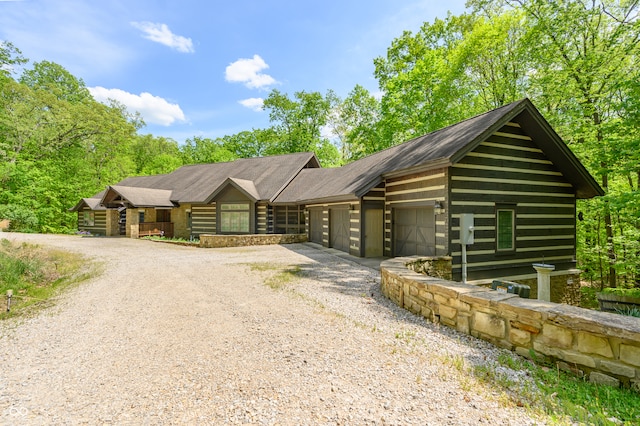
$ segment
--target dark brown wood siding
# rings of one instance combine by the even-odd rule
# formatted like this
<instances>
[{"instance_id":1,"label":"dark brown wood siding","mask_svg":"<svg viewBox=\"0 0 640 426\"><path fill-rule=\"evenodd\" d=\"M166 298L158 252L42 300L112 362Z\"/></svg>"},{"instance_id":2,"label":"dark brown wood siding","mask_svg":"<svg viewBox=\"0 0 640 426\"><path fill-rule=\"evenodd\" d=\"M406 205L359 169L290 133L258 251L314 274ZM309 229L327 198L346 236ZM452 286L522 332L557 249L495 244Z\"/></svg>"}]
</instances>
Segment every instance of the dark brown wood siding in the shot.
<instances>
[{"instance_id":1,"label":"dark brown wood siding","mask_svg":"<svg viewBox=\"0 0 640 426\"><path fill-rule=\"evenodd\" d=\"M348 232L348 247L341 243L339 247L334 247L356 256L363 256L360 243L361 239L361 203L355 201L350 202L319 204L312 204L305 206L309 211L316 210L322 210L322 245L326 247L332 247L332 236L336 237L335 232L332 233L331 227L336 224L331 225L331 210L348 210L348 222L343 216L342 223L338 225ZM314 225L314 234L317 235L318 229ZM311 233L311 228L307 226L307 232ZM319 216L315 212L316 221ZM308 233L310 240L312 238ZM313 222L313 218L309 219Z\"/></svg>"},{"instance_id":2,"label":"dark brown wood siding","mask_svg":"<svg viewBox=\"0 0 640 426\"><path fill-rule=\"evenodd\" d=\"M198 206L196 205L192 206L192 235L197 238L201 234L216 234L216 206L214 202L213 204Z\"/></svg>"},{"instance_id":3,"label":"dark brown wood siding","mask_svg":"<svg viewBox=\"0 0 640 426\"><path fill-rule=\"evenodd\" d=\"M427 207L432 208L436 202L445 204L449 171L445 168L425 172L394 178L390 178L385 181L385 213L384 252L385 256L393 256L394 251L393 247L394 243L393 229L394 209L412 207ZM444 255L448 253L448 217L446 209L444 213L435 215L435 255Z\"/></svg>"},{"instance_id":4,"label":"dark brown wood siding","mask_svg":"<svg viewBox=\"0 0 640 426\"><path fill-rule=\"evenodd\" d=\"M460 214L474 213L475 243L467 249L468 281L482 281L497 277L511 278L534 274L531 264L544 262L556 265L556 270L564 270L575 267L575 190L530 138L525 134L517 123L509 123L491 136L451 168L450 179L451 246L454 279L461 280ZM512 206L515 210L515 250L504 253L496 251L496 206Z\"/></svg>"}]
</instances>

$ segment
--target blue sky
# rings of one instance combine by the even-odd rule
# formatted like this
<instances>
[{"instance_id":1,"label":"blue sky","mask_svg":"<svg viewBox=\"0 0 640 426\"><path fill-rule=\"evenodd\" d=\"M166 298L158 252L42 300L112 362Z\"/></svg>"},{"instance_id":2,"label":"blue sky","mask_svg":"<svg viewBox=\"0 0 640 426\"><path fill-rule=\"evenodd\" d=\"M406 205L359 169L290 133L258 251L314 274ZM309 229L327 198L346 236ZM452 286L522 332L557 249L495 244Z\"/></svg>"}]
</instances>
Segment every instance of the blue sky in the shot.
<instances>
[{"instance_id":1,"label":"blue sky","mask_svg":"<svg viewBox=\"0 0 640 426\"><path fill-rule=\"evenodd\" d=\"M330 88L343 98L359 83L374 93L379 89L373 75L373 58L385 54L393 39L399 37L404 30L416 31L423 22L446 17L448 11L457 15L464 11L464 0L328 0L313 2L297 0L238 0L234 1L172 0L0 0L0 40L11 41L32 62L47 60L60 64L86 84L96 99L114 98L142 114L147 124L139 133L169 137L181 142L193 136L213 138L270 125L267 114L259 109L261 100L274 88L291 95L297 91L318 91L324 94Z\"/></svg>"}]
</instances>

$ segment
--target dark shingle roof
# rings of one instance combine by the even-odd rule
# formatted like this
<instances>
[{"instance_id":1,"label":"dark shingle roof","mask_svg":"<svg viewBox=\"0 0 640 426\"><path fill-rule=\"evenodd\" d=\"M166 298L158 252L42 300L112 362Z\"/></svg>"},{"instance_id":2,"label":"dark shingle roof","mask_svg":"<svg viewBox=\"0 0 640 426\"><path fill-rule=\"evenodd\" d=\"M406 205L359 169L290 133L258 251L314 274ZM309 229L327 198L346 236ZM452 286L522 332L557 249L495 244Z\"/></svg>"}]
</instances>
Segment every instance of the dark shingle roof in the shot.
<instances>
[{"instance_id":1,"label":"dark shingle roof","mask_svg":"<svg viewBox=\"0 0 640 426\"><path fill-rule=\"evenodd\" d=\"M172 203L171 198L172 191L165 189L156 189L141 187L136 187L117 185L113 185L108 188L102 200L103 204L107 202L107 197L111 196L112 191L116 194L120 195L123 199L127 200L130 204L139 207L175 207L174 203Z\"/></svg>"},{"instance_id":2,"label":"dark shingle roof","mask_svg":"<svg viewBox=\"0 0 640 426\"><path fill-rule=\"evenodd\" d=\"M90 198L83 198L73 207L68 210L72 212L74 211L78 211L82 210L85 206L92 210L106 210L106 208L100 204L105 191L101 191L101 192Z\"/></svg>"},{"instance_id":3,"label":"dark shingle roof","mask_svg":"<svg viewBox=\"0 0 640 426\"><path fill-rule=\"evenodd\" d=\"M304 167L320 167L314 153L296 153L277 156L240 159L232 162L190 165L184 166L169 174L150 176L128 177L114 186L128 201L137 206L151 206L150 202L159 202L158 207L167 205L165 193L157 190L170 191L170 200L177 203L207 203L212 194L219 190L222 185L226 185L230 179L257 200L270 200L276 197ZM150 191L149 199L144 198L143 191ZM129 199L125 193L137 200Z\"/></svg>"},{"instance_id":4,"label":"dark shingle roof","mask_svg":"<svg viewBox=\"0 0 640 426\"><path fill-rule=\"evenodd\" d=\"M456 163L486 138L516 116L525 124L525 128L532 136L567 179L575 186L578 197L587 198L603 194L602 190L592 177L528 99L523 99L474 117L373 154L339 168L329 169L304 170L276 199L275 203L288 203L355 199L360 197L382 181L384 175L392 172L407 171L420 166L446 166Z\"/></svg>"},{"instance_id":5,"label":"dark shingle roof","mask_svg":"<svg viewBox=\"0 0 640 426\"><path fill-rule=\"evenodd\" d=\"M454 155L481 136L497 122L511 111L518 107L524 101L519 101L508 105L403 143L373 154L339 168L319 170L304 170L276 200L276 202L285 203L326 199L357 198L381 181L384 174L393 171L408 169L416 166L450 160Z\"/></svg>"}]
</instances>

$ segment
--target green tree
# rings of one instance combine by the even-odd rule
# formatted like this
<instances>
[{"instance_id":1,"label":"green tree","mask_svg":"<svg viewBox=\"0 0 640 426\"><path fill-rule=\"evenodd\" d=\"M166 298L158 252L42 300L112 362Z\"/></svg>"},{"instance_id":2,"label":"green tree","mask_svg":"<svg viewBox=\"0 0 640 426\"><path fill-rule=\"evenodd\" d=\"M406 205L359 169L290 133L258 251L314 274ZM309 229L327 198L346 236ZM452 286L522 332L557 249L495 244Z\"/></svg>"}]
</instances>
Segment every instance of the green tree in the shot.
<instances>
[{"instance_id":1,"label":"green tree","mask_svg":"<svg viewBox=\"0 0 640 426\"><path fill-rule=\"evenodd\" d=\"M33 69L25 70L19 82L6 75L0 78L0 203L26 208L34 212L40 231L55 232L74 229L77 216L66 211L80 198L104 188L104 184L119 180L133 172L129 158L129 143L137 130L138 122L117 105L106 106L93 100L82 81L77 79L57 64L42 62Z\"/></svg>"},{"instance_id":2,"label":"green tree","mask_svg":"<svg viewBox=\"0 0 640 426\"><path fill-rule=\"evenodd\" d=\"M6 41L0 41L0 78L9 78L18 66L23 65L29 61L23 57L21 51L11 43Z\"/></svg>"},{"instance_id":3,"label":"green tree","mask_svg":"<svg viewBox=\"0 0 640 426\"><path fill-rule=\"evenodd\" d=\"M168 173L183 165L182 155L178 143L172 139L161 137L155 137L150 134L145 135L139 135L135 137L131 146L132 158L135 165L135 174L140 175L147 175L164 173Z\"/></svg>"},{"instance_id":4,"label":"green tree","mask_svg":"<svg viewBox=\"0 0 640 426\"><path fill-rule=\"evenodd\" d=\"M244 158L259 157L267 155L274 150L273 146L278 139L275 129L271 128L265 129L254 129L250 131L243 131L234 135L224 136L222 139L222 146L232 153L237 158Z\"/></svg>"},{"instance_id":5,"label":"green tree","mask_svg":"<svg viewBox=\"0 0 640 426\"><path fill-rule=\"evenodd\" d=\"M71 103L88 102L94 101L90 93L86 87L82 79L77 78L60 65L49 61L42 61L34 64L32 69L28 69L24 71L19 80L20 83L24 84L33 90L40 90L54 95L60 100L64 100Z\"/></svg>"},{"instance_id":6,"label":"green tree","mask_svg":"<svg viewBox=\"0 0 640 426\"><path fill-rule=\"evenodd\" d=\"M273 90L264 101L264 109L269 112L270 120L273 124L273 134L275 138L267 153L271 155L299 152L318 152L320 161L327 165L335 165L336 158L340 157L335 145L328 143L328 138L322 136L322 129L327 125L331 112L335 106L337 98L331 90L324 97L318 92L296 92L293 99L277 90Z\"/></svg>"},{"instance_id":7,"label":"green tree","mask_svg":"<svg viewBox=\"0 0 640 426\"><path fill-rule=\"evenodd\" d=\"M608 259L608 286L617 286L617 261L621 247L615 243L616 226L615 220L619 212L612 209L617 192L613 188L613 181L619 178L631 178L640 170L637 131L626 133L630 126L624 124L631 114L627 109L640 75L639 47L640 29L638 1L623 2L607 0L565 0L554 2L522 0L507 3L522 10L532 26L536 47L531 49L531 55L536 61L536 75L532 76L532 91L540 98L570 146L600 179L600 183L608 195L602 208ZM619 165L630 166L636 170L621 170Z\"/></svg>"},{"instance_id":8,"label":"green tree","mask_svg":"<svg viewBox=\"0 0 640 426\"><path fill-rule=\"evenodd\" d=\"M466 15L458 17L449 15L445 20L436 19L432 24L426 22L416 34L406 31L399 38L395 39L387 50L386 57L379 57L374 60L375 69L374 73L383 94L381 101L381 131L384 141L382 148L400 143L458 121L475 112L474 91L470 90L464 64L457 50L460 40L473 23L473 17Z\"/></svg>"},{"instance_id":9,"label":"green tree","mask_svg":"<svg viewBox=\"0 0 640 426\"><path fill-rule=\"evenodd\" d=\"M232 161L237 158L235 154L224 146L221 140L214 140L197 136L185 141L185 144L180 147L182 158L184 164L196 164L222 162Z\"/></svg>"},{"instance_id":10,"label":"green tree","mask_svg":"<svg viewBox=\"0 0 640 426\"><path fill-rule=\"evenodd\" d=\"M339 137L341 144L341 156L345 162L350 162L377 151L383 147L384 143L379 132L379 121L381 116L380 107L380 102L362 86L356 85L344 100L336 108L330 122L334 134Z\"/></svg>"}]
</instances>

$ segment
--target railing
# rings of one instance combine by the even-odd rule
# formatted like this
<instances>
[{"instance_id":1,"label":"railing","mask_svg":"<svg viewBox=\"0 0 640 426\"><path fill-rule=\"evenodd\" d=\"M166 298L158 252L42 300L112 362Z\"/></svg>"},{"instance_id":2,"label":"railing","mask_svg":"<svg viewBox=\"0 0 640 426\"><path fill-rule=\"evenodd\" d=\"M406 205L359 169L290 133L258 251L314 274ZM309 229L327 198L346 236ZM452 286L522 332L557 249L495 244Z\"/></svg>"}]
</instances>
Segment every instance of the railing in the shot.
<instances>
[{"instance_id":1,"label":"railing","mask_svg":"<svg viewBox=\"0 0 640 426\"><path fill-rule=\"evenodd\" d=\"M139 224L139 237L148 236L163 236L168 238L172 238L174 234L173 223L169 222L144 222Z\"/></svg>"}]
</instances>

